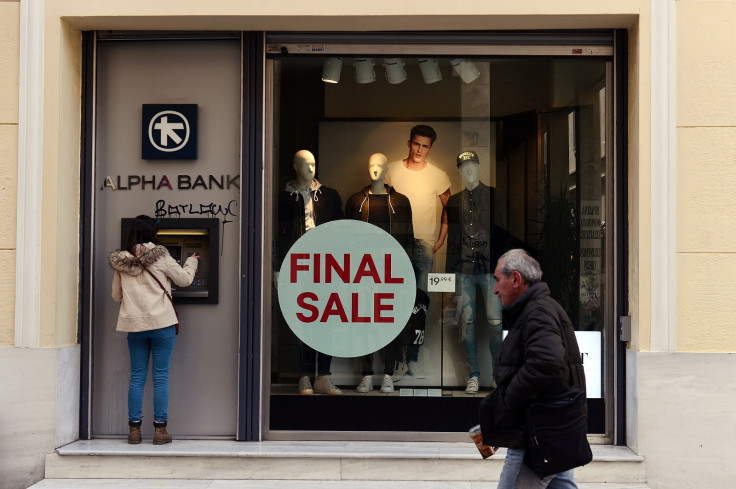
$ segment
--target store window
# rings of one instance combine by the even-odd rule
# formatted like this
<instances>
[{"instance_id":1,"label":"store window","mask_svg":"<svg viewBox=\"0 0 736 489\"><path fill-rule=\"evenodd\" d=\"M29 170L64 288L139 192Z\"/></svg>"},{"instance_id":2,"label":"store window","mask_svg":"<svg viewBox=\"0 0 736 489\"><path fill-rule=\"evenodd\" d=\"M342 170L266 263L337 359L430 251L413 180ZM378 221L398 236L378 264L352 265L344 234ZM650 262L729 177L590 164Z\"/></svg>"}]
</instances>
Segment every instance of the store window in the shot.
<instances>
[{"instance_id":1,"label":"store window","mask_svg":"<svg viewBox=\"0 0 736 489\"><path fill-rule=\"evenodd\" d=\"M607 169L611 164L607 138L610 58L558 56L400 56L401 49L388 46L380 53L336 56L272 54L268 65L272 79L270 203L273 209L271 266L274 273L270 328L269 432L331 431L358 434L397 432L462 432L477 418L478 402L492 389L493 360L503 339L499 300L493 293L493 272L498 256L509 248L525 248L539 260L553 296L564 306L578 331L588 378L591 433L604 433L607 279L606 250ZM340 328L379 327L388 316L396 324L380 339L353 336ZM406 280L390 289L387 276ZM313 330L328 327L328 339ZM329 286L323 283L328 272L333 279Z\"/></svg>"}]
</instances>

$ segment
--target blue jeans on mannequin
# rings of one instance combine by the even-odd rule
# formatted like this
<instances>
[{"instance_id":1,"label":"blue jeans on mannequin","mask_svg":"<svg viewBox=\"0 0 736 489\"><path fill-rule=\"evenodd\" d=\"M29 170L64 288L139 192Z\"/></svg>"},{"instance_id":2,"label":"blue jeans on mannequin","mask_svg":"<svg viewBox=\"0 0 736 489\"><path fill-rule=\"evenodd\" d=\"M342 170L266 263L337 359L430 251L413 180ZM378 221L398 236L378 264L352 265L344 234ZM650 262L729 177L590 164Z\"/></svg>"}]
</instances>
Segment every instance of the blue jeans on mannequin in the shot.
<instances>
[{"instance_id":1,"label":"blue jeans on mannequin","mask_svg":"<svg viewBox=\"0 0 736 489\"><path fill-rule=\"evenodd\" d=\"M414 251L414 257L413 264L416 280L416 287L426 292L428 291L428 274L432 271L433 265L433 243L424 240L416 239L416 245ZM407 349L407 363L414 362L418 360L420 346L412 344Z\"/></svg>"},{"instance_id":2,"label":"blue jeans on mannequin","mask_svg":"<svg viewBox=\"0 0 736 489\"><path fill-rule=\"evenodd\" d=\"M508 448L505 461L497 488L499 489L579 489L574 480L574 469L541 478L523 463L524 449L516 449Z\"/></svg>"},{"instance_id":3,"label":"blue jeans on mannequin","mask_svg":"<svg viewBox=\"0 0 736 489\"><path fill-rule=\"evenodd\" d=\"M480 288L489 330L489 348L492 362L496 362L502 342L501 303L498 297L494 295L495 280L491 274L456 274L457 300L457 306L460 310L460 316L462 332L461 336L469 369L469 377L480 377L480 372L477 359L476 323L476 291Z\"/></svg>"},{"instance_id":4,"label":"blue jeans on mannequin","mask_svg":"<svg viewBox=\"0 0 736 489\"><path fill-rule=\"evenodd\" d=\"M148 373L149 357L153 358L152 372L153 386L154 422L160 423L167 422L168 418L169 384L169 376L170 366L176 335L174 326L148 331L128 333L127 340L130 354L131 374L128 395L128 413L129 421L141 421L142 411L143 393Z\"/></svg>"}]
</instances>

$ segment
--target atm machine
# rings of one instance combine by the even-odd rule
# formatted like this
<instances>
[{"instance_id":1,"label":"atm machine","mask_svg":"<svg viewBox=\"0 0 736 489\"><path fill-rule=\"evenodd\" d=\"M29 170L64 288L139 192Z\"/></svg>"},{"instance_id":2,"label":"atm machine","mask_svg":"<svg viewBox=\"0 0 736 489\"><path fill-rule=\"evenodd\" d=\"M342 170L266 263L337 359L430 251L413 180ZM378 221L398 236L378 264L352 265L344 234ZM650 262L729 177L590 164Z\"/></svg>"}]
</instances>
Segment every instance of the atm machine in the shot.
<instances>
[{"instance_id":1,"label":"atm machine","mask_svg":"<svg viewBox=\"0 0 736 489\"><path fill-rule=\"evenodd\" d=\"M189 287L180 288L172 283L172 296L175 303L186 304L217 304L219 293L219 220L215 218L173 218L169 219L160 219L158 225L159 229L157 236L162 245L166 246L171 256L182 266L186 258L195 253L200 255L198 269L193 282ZM121 248L124 248L132 218L123 218L121 224Z\"/></svg>"}]
</instances>

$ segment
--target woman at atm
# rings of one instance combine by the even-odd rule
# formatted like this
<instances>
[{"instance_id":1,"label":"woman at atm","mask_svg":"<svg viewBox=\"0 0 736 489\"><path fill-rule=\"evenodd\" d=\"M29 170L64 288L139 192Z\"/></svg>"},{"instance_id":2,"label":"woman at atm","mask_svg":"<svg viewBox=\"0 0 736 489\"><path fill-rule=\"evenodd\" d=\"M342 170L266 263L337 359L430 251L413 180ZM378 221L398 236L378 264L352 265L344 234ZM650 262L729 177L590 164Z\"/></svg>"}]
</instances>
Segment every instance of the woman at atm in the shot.
<instances>
[{"instance_id":1,"label":"woman at atm","mask_svg":"<svg viewBox=\"0 0 736 489\"><path fill-rule=\"evenodd\" d=\"M128 418L129 430L128 443L141 444L142 405L144 388L147 378L149 358L153 359L152 375L153 379L154 429L153 444L160 445L172 442L172 437L167 431L169 390L169 372L175 339L178 329L178 320L170 293L172 282L181 287L189 286L193 281L198 265L198 255L192 254L182 267L171 257L167 249L157 239L157 223L150 216L140 215L133 220L127 237L126 248L111 253L109 259L114 272L112 287L112 296L115 301L121 303L116 330L127 333L131 371L128 395Z\"/></svg>"}]
</instances>

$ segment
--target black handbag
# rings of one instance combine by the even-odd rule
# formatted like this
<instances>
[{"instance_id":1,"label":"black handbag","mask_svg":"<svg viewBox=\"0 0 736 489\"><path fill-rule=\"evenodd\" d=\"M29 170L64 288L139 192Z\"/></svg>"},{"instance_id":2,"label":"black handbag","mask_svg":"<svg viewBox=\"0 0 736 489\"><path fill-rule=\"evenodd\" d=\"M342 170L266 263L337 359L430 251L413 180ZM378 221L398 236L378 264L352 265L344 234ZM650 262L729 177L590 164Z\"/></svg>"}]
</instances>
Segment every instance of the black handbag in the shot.
<instances>
[{"instance_id":1,"label":"black handbag","mask_svg":"<svg viewBox=\"0 0 736 489\"><path fill-rule=\"evenodd\" d=\"M587 439L587 419L584 413L585 393L573 385L568 391L560 395L535 402L528 407L526 415L527 425L527 440L524 458L524 463L539 476L543 477L565 471L589 463L593 458L591 449Z\"/></svg>"}]
</instances>

